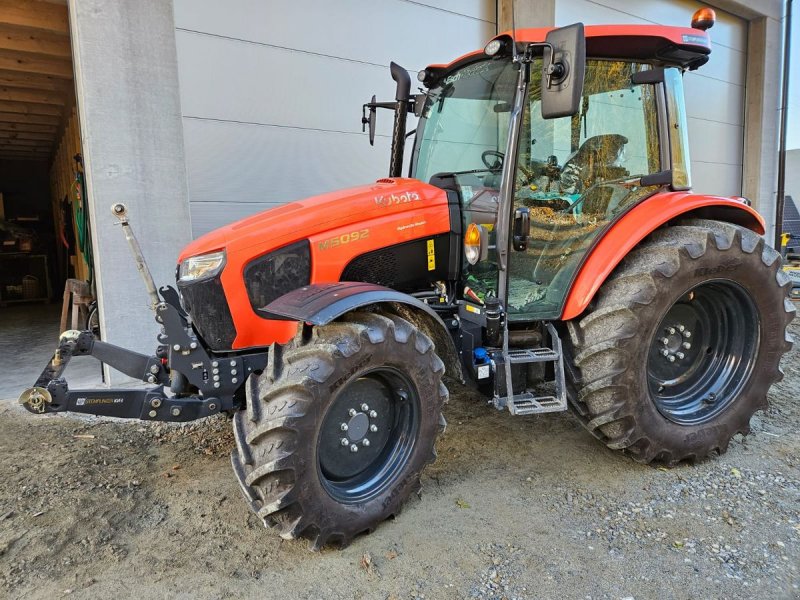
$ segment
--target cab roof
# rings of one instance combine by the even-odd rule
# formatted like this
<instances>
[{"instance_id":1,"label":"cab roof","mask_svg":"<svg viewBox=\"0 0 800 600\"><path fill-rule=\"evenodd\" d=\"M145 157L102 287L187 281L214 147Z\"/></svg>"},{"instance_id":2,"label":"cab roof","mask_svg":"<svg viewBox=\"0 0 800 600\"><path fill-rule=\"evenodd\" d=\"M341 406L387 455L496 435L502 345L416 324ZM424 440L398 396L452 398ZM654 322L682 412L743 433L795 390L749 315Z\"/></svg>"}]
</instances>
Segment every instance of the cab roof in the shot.
<instances>
[{"instance_id":1,"label":"cab roof","mask_svg":"<svg viewBox=\"0 0 800 600\"><path fill-rule=\"evenodd\" d=\"M695 69L706 63L711 50L709 34L701 29L656 25L587 25L585 29L587 57L655 61L684 68ZM514 36L518 44L539 43L544 42L548 33L556 28L528 28L515 30ZM484 51L480 49L464 55L447 64L432 64L427 69L432 72L447 71L485 56ZM506 31L491 39L512 39L512 31Z\"/></svg>"}]
</instances>

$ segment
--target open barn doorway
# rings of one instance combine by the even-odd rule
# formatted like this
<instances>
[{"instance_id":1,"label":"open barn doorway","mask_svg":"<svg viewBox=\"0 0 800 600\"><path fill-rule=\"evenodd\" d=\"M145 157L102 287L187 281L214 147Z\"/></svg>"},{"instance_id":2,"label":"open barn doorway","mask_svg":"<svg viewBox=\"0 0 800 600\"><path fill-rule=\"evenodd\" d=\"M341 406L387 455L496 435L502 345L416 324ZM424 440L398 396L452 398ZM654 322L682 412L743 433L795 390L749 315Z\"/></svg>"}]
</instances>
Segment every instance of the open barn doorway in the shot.
<instances>
[{"instance_id":1,"label":"open barn doorway","mask_svg":"<svg viewBox=\"0 0 800 600\"><path fill-rule=\"evenodd\" d=\"M33 383L54 349L61 329L92 327L95 291L91 242L91 221L85 199L80 132L76 107L67 1L0 0L0 352L3 376L0 386L0 398L12 397Z\"/></svg>"}]
</instances>

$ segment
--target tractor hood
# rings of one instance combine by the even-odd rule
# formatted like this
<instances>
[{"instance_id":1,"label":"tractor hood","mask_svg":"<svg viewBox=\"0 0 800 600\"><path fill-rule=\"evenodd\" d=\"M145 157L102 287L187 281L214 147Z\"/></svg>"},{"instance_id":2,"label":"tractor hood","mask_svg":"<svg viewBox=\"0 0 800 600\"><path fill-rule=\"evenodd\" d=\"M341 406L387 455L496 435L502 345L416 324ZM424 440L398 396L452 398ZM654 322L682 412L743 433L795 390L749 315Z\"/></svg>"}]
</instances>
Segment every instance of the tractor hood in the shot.
<instances>
[{"instance_id":1,"label":"tractor hood","mask_svg":"<svg viewBox=\"0 0 800 600\"><path fill-rule=\"evenodd\" d=\"M326 231L350 225L359 225L370 220L400 213L415 212L434 206L447 204L446 194L443 190L415 179L399 178L385 178L371 184L319 195L261 212L203 235L186 246L179 257L180 262L189 257L226 249L229 264L233 255L245 254L252 257Z\"/></svg>"}]
</instances>

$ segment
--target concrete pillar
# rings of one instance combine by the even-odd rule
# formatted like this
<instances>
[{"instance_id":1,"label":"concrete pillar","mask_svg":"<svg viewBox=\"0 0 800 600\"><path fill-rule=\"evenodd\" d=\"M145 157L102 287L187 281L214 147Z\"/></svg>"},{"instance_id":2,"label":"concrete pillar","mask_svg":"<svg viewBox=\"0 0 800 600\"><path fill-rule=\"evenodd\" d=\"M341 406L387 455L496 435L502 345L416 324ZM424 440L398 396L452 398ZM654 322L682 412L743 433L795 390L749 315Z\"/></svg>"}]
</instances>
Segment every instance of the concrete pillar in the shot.
<instances>
[{"instance_id":1,"label":"concrete pillar","mask_svg":"<svg viewBox=\"0 0 800 600\"><path fill-rule=\"evenodd\" d=\"M101 332L106 341L149 354L154 351L158 329L148 305L148 298L122 233L110 211L111 204L123 201L128 207L131 221L157 285L174 284L175 264L180 249L191 239L190 219L180 104L172 1L162 0L69 0L69 6L78 111L80 119L100 311ZM106 375L111 384L126 379L114 370Z\"/></svg>"},{"instance_id":2,"label":"concrete pillar","mask_svg":"<svg viewBox=\"0 0 800 600\"><path fill-rule=\"evenodd\" d=\"M555 6L556 0L508 0L497 0L497 14L498 32L510 31L512 27L512 5L515 11L515 23L517 28L553 27L555 23Z\"/></svg>"}]
</instances>

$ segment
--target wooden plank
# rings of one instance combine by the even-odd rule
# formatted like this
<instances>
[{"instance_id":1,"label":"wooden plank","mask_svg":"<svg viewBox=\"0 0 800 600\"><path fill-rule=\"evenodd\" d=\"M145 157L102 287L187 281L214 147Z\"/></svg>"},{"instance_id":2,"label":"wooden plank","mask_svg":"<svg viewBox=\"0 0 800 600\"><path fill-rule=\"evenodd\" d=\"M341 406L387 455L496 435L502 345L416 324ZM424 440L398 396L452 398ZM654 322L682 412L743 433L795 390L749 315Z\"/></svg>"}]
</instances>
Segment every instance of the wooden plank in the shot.
<instances>
[{"instance_id":1,"label":"wooden plank","mask_svg":"<svg viewBox=\"0 0 800 600\"><path fill-rule=\"evenodd\" d=\"M14 154L24 156L51 156L51 149L40 149L20 147L12 147L0 146L0 154Z\"/></svg>"},{"instance_id":2,"label":"wooden plank","mask_svg":"<svg viewBox=\"0 0 800 600\"><path fill-rule=\"evenodd\" d=\"M0 13L0 48L40 56L71 60L71 49L68 37L50 33L25 29L8 25L2 22L3 17Z\"/></svg>"},{"instance_id":3,"label":"wooden plank","mask_svg":"<svg viewBox=\"0 0 800 600\"><path fill-rule=\"evenodd\" d=\"M47 75L36 74L19 71L0 70L0 85L53 91L65 93L72 90L72 81L67 79L59 78Z\"/></svg>"},{"instance_id":4,"label":"wooden plank","mask_svg":"<svg viewBox=\"0 0 800 600\"><path fill-rule=\"evenodd\" d=\"M6 24L28 29L46 31L66 36L69 30L67 6L46 2L32 2L28 0L0 0L0 21Z\"/></svg>"},{"instance_id":5,"label":"wooden plank","mask_svg":"<svg viewBox=\"0 0 800 600\"><path fill-rule=\"evenodd\" d=\"M71 79L73 74L71 61L67 60L37 57L7 50L0 50L0 69L42 74L67 79Z\"/></svg>"},{"instance_id":6,"label":"wooden plank","mask_svg":"<svg viewBox=\"0 0 800 600\"><path fill-rule=\"evenodd\" d=\"M0 139L0 147L21 147L49 149L52 147L53 141L51 140L43 141L39 140L17 139Z\"/></svg>"},{"instance_id":7,"label":"wooden plank","mask_svg":"<svg viewBox=\"0 0 800 600\"><path fill-rule=\"evenodd\" d=\"M37 140L46 141L52 143L54 140L54 134L43 133L24 131L4 131L0 128L0 140L20 139L21 140Z\"/></svg>"},{"instance_id":8,"label":"wooden plank","mask_svg":"<svg viewBox=\"0 0 800 600\"><path fill-rule=\"evenodd\" d=\"M23 124L40 125L57 127L60 122L59 116L38 115L8 112L0 112L0 121L4 124L14 123L19 124ZM32 130L40 130L35 128Z\"/></svg>"},{"instance_id":9,"label":"wooden plank","mask_svg":"<svg viewBox=\"0 0 800 600\"><path fill-rule=\"evenodd\" d=\"M0 118L0 132L22 132L29 133L46 134L53 138L54 138L57 131L57 125L43 125L27 123L6 122L1 115ZM13 114L11 113L0 113L1 114Z\"/></svg>"},{"instance_id":10,"label":"wooden plank","mask_svg":"<svg viewBox=\"0 0 800 600\"><path fill-rule=\"evenodd\" d=\"M46 104L51 104L61 106L65 105L65 95L62 93L23 88L0 86L0 100L5 100L19 102Z\"/></svg>"},{"instance_id":11,"label":"wooden plank","mask_svg":"<svg viewBox=\"0 0 800 600\"><path fill-rule=\"evenodd\" d=\"M49 161L49 155L34 155L24 154L4 153L0 152L0 159L5 160L17 160L34 161L45 162Z\"/></svg>"},{"instance_id":12,"label":"wooden plank","mask_svg":"<svg viewBox=\"0 0 800 600\"><path fill-rule=\"evenodd\" d=\"M33 115L46 115L60 117L62 113L61 108L57 106L44 104L35 104L0 100L0 112L9 112Z\"/></svg>"}]
</instances>

